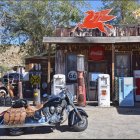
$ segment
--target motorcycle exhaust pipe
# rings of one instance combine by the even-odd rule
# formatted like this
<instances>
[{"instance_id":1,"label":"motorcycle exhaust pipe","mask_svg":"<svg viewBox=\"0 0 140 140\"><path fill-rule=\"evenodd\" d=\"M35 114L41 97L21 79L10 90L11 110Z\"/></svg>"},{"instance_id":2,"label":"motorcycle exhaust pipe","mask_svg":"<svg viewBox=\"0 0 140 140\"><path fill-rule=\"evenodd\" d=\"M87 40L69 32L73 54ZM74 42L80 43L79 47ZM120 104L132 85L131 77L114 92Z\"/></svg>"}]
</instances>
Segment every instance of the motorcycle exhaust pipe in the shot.
<instances>
[{"instance_id":1,"label":"motorcycle exhaust pipe","mask_svg":"<svg viewBox=\"0 0 140 140\"><path fill-rule=\"evenodd\" d=\"M23 127L32 127L45 126L55 126L55 124L53 125L54 124L42 123L36 123L28 124L30 123L27 124L26 122L25 124L21 124L9 125L0 125L0 128L10 128Z\"/></svg>"}]
</instances>

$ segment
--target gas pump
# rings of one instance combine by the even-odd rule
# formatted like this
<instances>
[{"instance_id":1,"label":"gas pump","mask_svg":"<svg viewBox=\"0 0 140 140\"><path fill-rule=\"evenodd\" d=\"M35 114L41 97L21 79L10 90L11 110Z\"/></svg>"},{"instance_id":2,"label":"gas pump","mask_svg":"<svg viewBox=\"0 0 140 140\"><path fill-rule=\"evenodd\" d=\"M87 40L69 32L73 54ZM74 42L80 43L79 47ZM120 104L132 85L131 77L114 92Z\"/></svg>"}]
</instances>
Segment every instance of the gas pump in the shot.
<instances>
[{"instance_id":1,"label":"gas pump","mask_svg":"<svg viewBox=\"0 0 140 140\"><path fill-rule=\"evenodd\" d=\"M65 75L61 74L56 74L53 76L53 80L52 91L51 93L54 95L58 95L61 91L61 87L64 87L66 84L66 79Z\"/></svg>"},{"instance_id":2,"label":"gas pump","mask_svg":"<svg viewBox=\"0 0 140 140\"><path fill-rule=\"evenodd\" d=\"M99 74L98 77L98 105L104 107L110 107L110 76L107 74Z\"/></svg>"}]
</instances>

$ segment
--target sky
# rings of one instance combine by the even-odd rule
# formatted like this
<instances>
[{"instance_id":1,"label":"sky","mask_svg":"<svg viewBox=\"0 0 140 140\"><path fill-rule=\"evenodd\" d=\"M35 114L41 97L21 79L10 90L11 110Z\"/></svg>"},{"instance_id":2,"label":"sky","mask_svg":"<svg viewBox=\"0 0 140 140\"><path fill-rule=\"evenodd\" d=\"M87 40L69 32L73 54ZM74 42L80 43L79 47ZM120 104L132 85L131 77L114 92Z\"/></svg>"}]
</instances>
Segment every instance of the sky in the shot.
<instances>
[{"instance_id":1,"label":"sky","mask_svg":"<svg viewBox=\"0 0 140 140\"><path fill-rule=\"evenodd\" d=\"M98 7L99 9L102 5L102 2L99 0L85 0L88 1L90 3L93 9L93 10L98 11Z\"/></svg>"},{"instance_id":2,"label":"sky","mask_svg":"<svg viewBox=\"0 0 140 140\"><path fill-rule=\"evenodd\" d=\"M101 0L83 0L86 2L90 4L91 8L89 9L90 8L86 8L80 9L84 12L87 12L85 11L90 10L99 11L99 9L102 5L102 4Z\"/></svg>"}]
</instances>

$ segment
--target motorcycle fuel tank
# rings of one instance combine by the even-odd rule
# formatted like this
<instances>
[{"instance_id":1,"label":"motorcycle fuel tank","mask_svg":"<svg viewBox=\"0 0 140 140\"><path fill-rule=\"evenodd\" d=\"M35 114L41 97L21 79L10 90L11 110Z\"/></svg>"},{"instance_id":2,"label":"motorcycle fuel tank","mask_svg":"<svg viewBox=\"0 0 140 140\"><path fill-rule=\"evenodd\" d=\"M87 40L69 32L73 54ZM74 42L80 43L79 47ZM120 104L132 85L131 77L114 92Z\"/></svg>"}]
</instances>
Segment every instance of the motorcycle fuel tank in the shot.
<instances>
[{"instance_id":1,"label":"motorcycle fuel tank","mask_svg":"<svg viewBox=\"0 0 140 140\"><path fill-rule=\"evenodd\" d=\"M62 103L62 101L61 97L57 96L53 96L55 97L51 97L44 105L44 107L53 106L57 106L57 105Z\"/></svg>"}]
</instances>

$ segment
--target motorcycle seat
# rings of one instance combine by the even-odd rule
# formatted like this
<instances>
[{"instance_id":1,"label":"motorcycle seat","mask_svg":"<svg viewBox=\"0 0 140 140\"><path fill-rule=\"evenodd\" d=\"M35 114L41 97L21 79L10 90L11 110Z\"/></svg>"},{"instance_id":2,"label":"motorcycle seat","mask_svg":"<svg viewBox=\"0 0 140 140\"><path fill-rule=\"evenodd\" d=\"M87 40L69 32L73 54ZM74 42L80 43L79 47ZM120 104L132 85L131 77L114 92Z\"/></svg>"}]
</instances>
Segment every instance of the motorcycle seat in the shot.
<instances>
[{"instance_id":1,"label":"motorcycle seat","mask_svg":"<svg viewBox=\"0 0 140 140\"><path fill-rule=\"evenodd\" d=\"M28 105L26 109L27 118L28 117L34 116L35 112L39 110L43 107L43 104L39 104L35 106Z\"/></svg>"}]
</instances>

